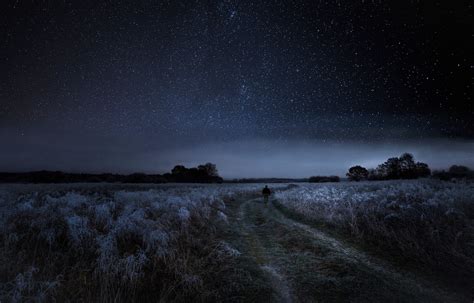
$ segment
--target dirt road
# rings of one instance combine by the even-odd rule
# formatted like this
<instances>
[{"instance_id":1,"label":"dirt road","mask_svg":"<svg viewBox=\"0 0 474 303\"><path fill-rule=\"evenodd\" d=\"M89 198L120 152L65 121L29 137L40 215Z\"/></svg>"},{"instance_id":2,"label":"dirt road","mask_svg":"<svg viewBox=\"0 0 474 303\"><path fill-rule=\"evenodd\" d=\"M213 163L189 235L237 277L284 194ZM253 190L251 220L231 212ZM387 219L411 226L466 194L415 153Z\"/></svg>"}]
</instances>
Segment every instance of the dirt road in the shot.
<instances>
[{"instance_id":1,"label":"dirt road","mask_svg":"<svg viewBox=\"0 0 474 303\"><path fill-rule=\"evenodd\" d=\"M273 200L266 206L260 199L240 200L234 209L232 228L239 233L238 249L252 259L265 274L275 296L268 301L287 302L463 302L467 299L442 290L412 273L405 272L397 269L385 262L367 254L342 241L337 239L322 231L287 217L276 208Z\"/></svg>"}]
</instances>

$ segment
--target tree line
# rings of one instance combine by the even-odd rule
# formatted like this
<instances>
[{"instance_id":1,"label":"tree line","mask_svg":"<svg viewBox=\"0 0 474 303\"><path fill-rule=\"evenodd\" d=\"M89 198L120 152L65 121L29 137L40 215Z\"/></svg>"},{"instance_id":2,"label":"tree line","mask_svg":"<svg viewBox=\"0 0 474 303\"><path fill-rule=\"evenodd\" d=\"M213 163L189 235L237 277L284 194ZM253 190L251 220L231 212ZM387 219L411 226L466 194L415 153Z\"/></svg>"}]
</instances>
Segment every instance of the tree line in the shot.
<instances>
[{"instance_id":1,"label":"tree line","mask_svg":"<svg viewBox=\"0 0 474 303\"><path fill-rule=\"evenodd\" d=\"M19 173L0 172L0 183L79 183L83 182L92 183L106 182L111 183L166 183L170 182L191 183L220 183L224 181L219 175L215 164L207 163L197 167L187 168L182 165L177 165L172 169L170 173L161 174L155 174L135 173L126 175L105 173L101 174L67 173L59 171L42 171Z\"/></svg>"},{"instance_id":2,"label":"tree line","mask_svg":"<svg viewBox=\"0 0 474 303\"><path fill-rule=\"evenodd\" d=\"M340 177L338 176L311 176L308 180L309 182L313 183L317 183L334 182L340 182Z\"/></svg>"},{"instance_id":3,"label":"tree line","mask_svg":"<svg viewBox=\"0 0 474 303\"><path fill-rule=\"evenodd\" d=\"M374 169L367 169L359 165L353 166L349 169L346 175L350 181L373 180L385 180L408 179L414 179L427 177L431 177L445 180L449 180L455 178L474 178L474 172L465 166L455 165L451 166L448 171L441 170L432 172L427 163L420 162L416 162L412 154L408 153L404 153L399 157L393 157L388 159L383 163L379 165Z\"/></svg>"},{"instance_id":4,"label":"tree line","mask_svg":"<svg viewBox=\"0 0 474 303\"><path fill-rule=\"evenodd\" d=\"M0 183L80 183L82 182L93 183L105 182L110 183L168 183L172 182L181 183L220 183L224 182L223 178L219 176L216 165L211 163L207 163L196 167L187 168L182 165L176 165L169 173L161 174L155 174L135 173L126 175L106 173L100 174L68 173L57 171L42 171L19 173L0 172ZM413 179L431 176L440 180L463 179L474 179L474 171L465 166L459 165L453 165L447 170L432 171L426 163L420 162L415 162L413 155L408 153L404 153L399 157L393 157L373 169L368 169L360 165L350 167L346 175L350 181L375 180ZM251 183L306 182L313 182L317 183L326 182L340 182L340 176L313 176L308 179L287 179L283 178L249 179L237 179L226 181L232 183Z\"/></svg>"},{"instance_id":5,"label":"tree line","mask_svg":"<svg viewBox=\"0 0 474 303\"><path fill-rule=\"evenodd\" d=\"M474 179L474 170L471 169L465 166L459 165L453 165L447 170L442 170L434 171L432 174L433 177L441 180L462 179Z\"/></svg>"},{"instance_id":6,"label":"tree line","mask_svg":"<svg viewBox=\"0 0 474 303\"><path fill-rule=\"evenodd\" d=\"M346 174L349 181L376 180L416 179L421 178L430 177L442 180L463 179L474 179L474 170L462 165L453 165L447 170L439 170L431 171L430 167L426 163L420 162L416 162L413 155L409 153L404 153L399 157L393 157L389 158L384 162L378 165L376 168L368 169L360 165L351 166ZM312 176L307 181L317 183L328 182L340 182L340 178L337 176Z\"/></svg>"},{"instance_id":7,"label":"tree line","mask_svg":"<svg viewBox=\"0 0 474 303\"><path fill-rule=\"evenodd\" d=\"M379 165L374 169L367 169L359 165L350 168L346 175L350 181L371 180L382 180L405 179L414 179L422 177L427 177L431 175L431 170L427 164L422 162L415 162L413 155L409 153L405 153L398 157L392 157L383 163Z\"/></svg>"}]
</instances>

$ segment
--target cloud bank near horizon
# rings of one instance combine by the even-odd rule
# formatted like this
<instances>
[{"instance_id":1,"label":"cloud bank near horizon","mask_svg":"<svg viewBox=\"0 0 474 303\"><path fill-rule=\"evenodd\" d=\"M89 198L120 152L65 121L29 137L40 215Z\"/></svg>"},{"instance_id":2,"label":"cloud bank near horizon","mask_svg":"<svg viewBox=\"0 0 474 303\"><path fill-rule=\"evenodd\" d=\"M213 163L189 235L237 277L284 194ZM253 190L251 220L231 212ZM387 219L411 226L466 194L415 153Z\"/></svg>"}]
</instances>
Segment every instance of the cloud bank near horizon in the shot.
<instances>
[{"instance_id":1,"label":"cloud bank near horizon","mask_svg":"<svg viewBox=\"0 0 474 303\"><path fill-rule=\"evenodd\" d=\"M259 138L215 143L191 143L187 145L169 145L140 141L132 139L126 140L116 138L95 136L59 136L55 134L38 136L31 132L20 138L3 131L0 136L4 146L0 152L0 171L60 170L70 172L102 172L125 173L141 172L150 173L162 173L170 171L174 165L181 164L190 167L207 162L215 163L224 178L286 177L291 178L307 177L313 175L336 175L343 176L350 166L359 164L369 168L375 167L390 157L398 156L404 152L413 153L417 161L428 163L432 169L446 168L454 164L459 164L474 167L474 141L459 139L433 139L392 142L342 142L322 140L272 140Z\"/></svg>"}]
</instances>

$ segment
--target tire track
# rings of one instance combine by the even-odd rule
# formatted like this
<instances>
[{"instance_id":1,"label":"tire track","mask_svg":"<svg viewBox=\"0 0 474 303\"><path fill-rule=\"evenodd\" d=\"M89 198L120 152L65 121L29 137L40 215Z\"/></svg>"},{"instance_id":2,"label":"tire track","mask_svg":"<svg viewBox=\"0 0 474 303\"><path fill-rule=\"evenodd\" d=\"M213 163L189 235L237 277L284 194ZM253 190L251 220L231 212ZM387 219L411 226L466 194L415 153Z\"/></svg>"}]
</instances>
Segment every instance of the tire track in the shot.
<instances>
[{"instance_id":1,"label":"tire track","mask_svg":"<svg viewBox=\"0 0 474 303\"><path fill-rule=\"evenodd\" d=\"M415 292L424 292L433 297L437 297L443 302L458 302L462 301L462 297L454 296L446 291L441 290L439 286L422 278L416 276L412 273L395 268L387 262L378 258L369 255L335 238L320 230L303 223L290 219L275 207L272 200L269 207L269 214L280 222L286 225L298 228L303 231L309 234L320 244L338 254L343 259L350 263L355 263L362 264L378 275L387 279L398 282L402 288L410 289Z\"/></svg>"},{"instance_id":2,"label":"tire track","mask_svg":"<svg viewBox=\"0 0 474 303\"><path fill-rule=\"evenodd\" d=\"M274 201L264 205L260 199L249 199L241 202L238 210L237 219L249 253L267 276L277 296L276 301L281 302L296 302L300 301L296 295L295 287L300 283L294 274L290 278L287 274L288 266L294 257L289 251L291 247L281 247L278 236L273 233L272 228L276 226L282 230L302 235L303 239L310 242L316 247L321 247L330 252L329 258L340 261L341 268L346 266L363 269L362 275L370 276L373 281L383 281L382 285L389 285L395 291L400 290L407 294L414 294L413 301L434 302L462 302L466 299L452 294L437 287L432 283L421 278L412 273L396 269L387 262L367 254L350 245L335 238L320 230L287 217L273 205ZM314 276L317 283L317 276L321 277L328 273L318 272L317 267ZM296 270L302 272L310 272L315 269L297 268ZM314 298L315 303L325 298ZM370 293L370 289L364 289L365 293ZM293 241L293 245L298 245L297 241ZM406 301L398 298L397 302ZM383 288L377 290L383 293ZM354 301L350 297L347 301ZM358 288L352 291L359 292ZM325 292L324 288L321 292Z\"/></svg>"},{"instance_id":3,"label":"tire track","mask_svg":"<svg viewBox=\"0 0 474 303\"><path fill-rule=\"evenodd\" d=\"M238 219L241 223L242 231L244 231L243 235L247 241L250 253L259 265L261 270L267 275L268 279L271 284L274 291L276 293L278 302L286 303L290 303L294 301L292 297L291 290L286 278L282 270L278 265L278 256L275 256L269 248L264 246L258 234L255 230L256 227L253 221L249 219L254 216L249 213L249 203L256 203L254 198L253 200L247 200L240 205Z\"/></svg>"}]
</instances>

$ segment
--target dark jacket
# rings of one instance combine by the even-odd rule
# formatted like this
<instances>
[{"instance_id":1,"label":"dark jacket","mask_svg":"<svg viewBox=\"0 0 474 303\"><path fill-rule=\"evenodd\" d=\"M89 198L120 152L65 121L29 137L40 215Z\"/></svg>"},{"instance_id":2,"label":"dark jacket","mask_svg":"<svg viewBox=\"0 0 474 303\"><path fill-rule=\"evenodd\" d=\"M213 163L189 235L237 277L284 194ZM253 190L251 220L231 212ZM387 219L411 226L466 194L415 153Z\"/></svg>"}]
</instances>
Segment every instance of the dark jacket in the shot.
<instances>
[{"instance_id":1,"label":"dark jacket","mask_svg":"<svg viewBox=\"0 0 474 303\"><path fill-rule=\"evenodd\" d=\"M270 195L271 193L270 189L267 187L266 187L262 190L262 194L265 195Z\"/></svg>"}]
</instances>

